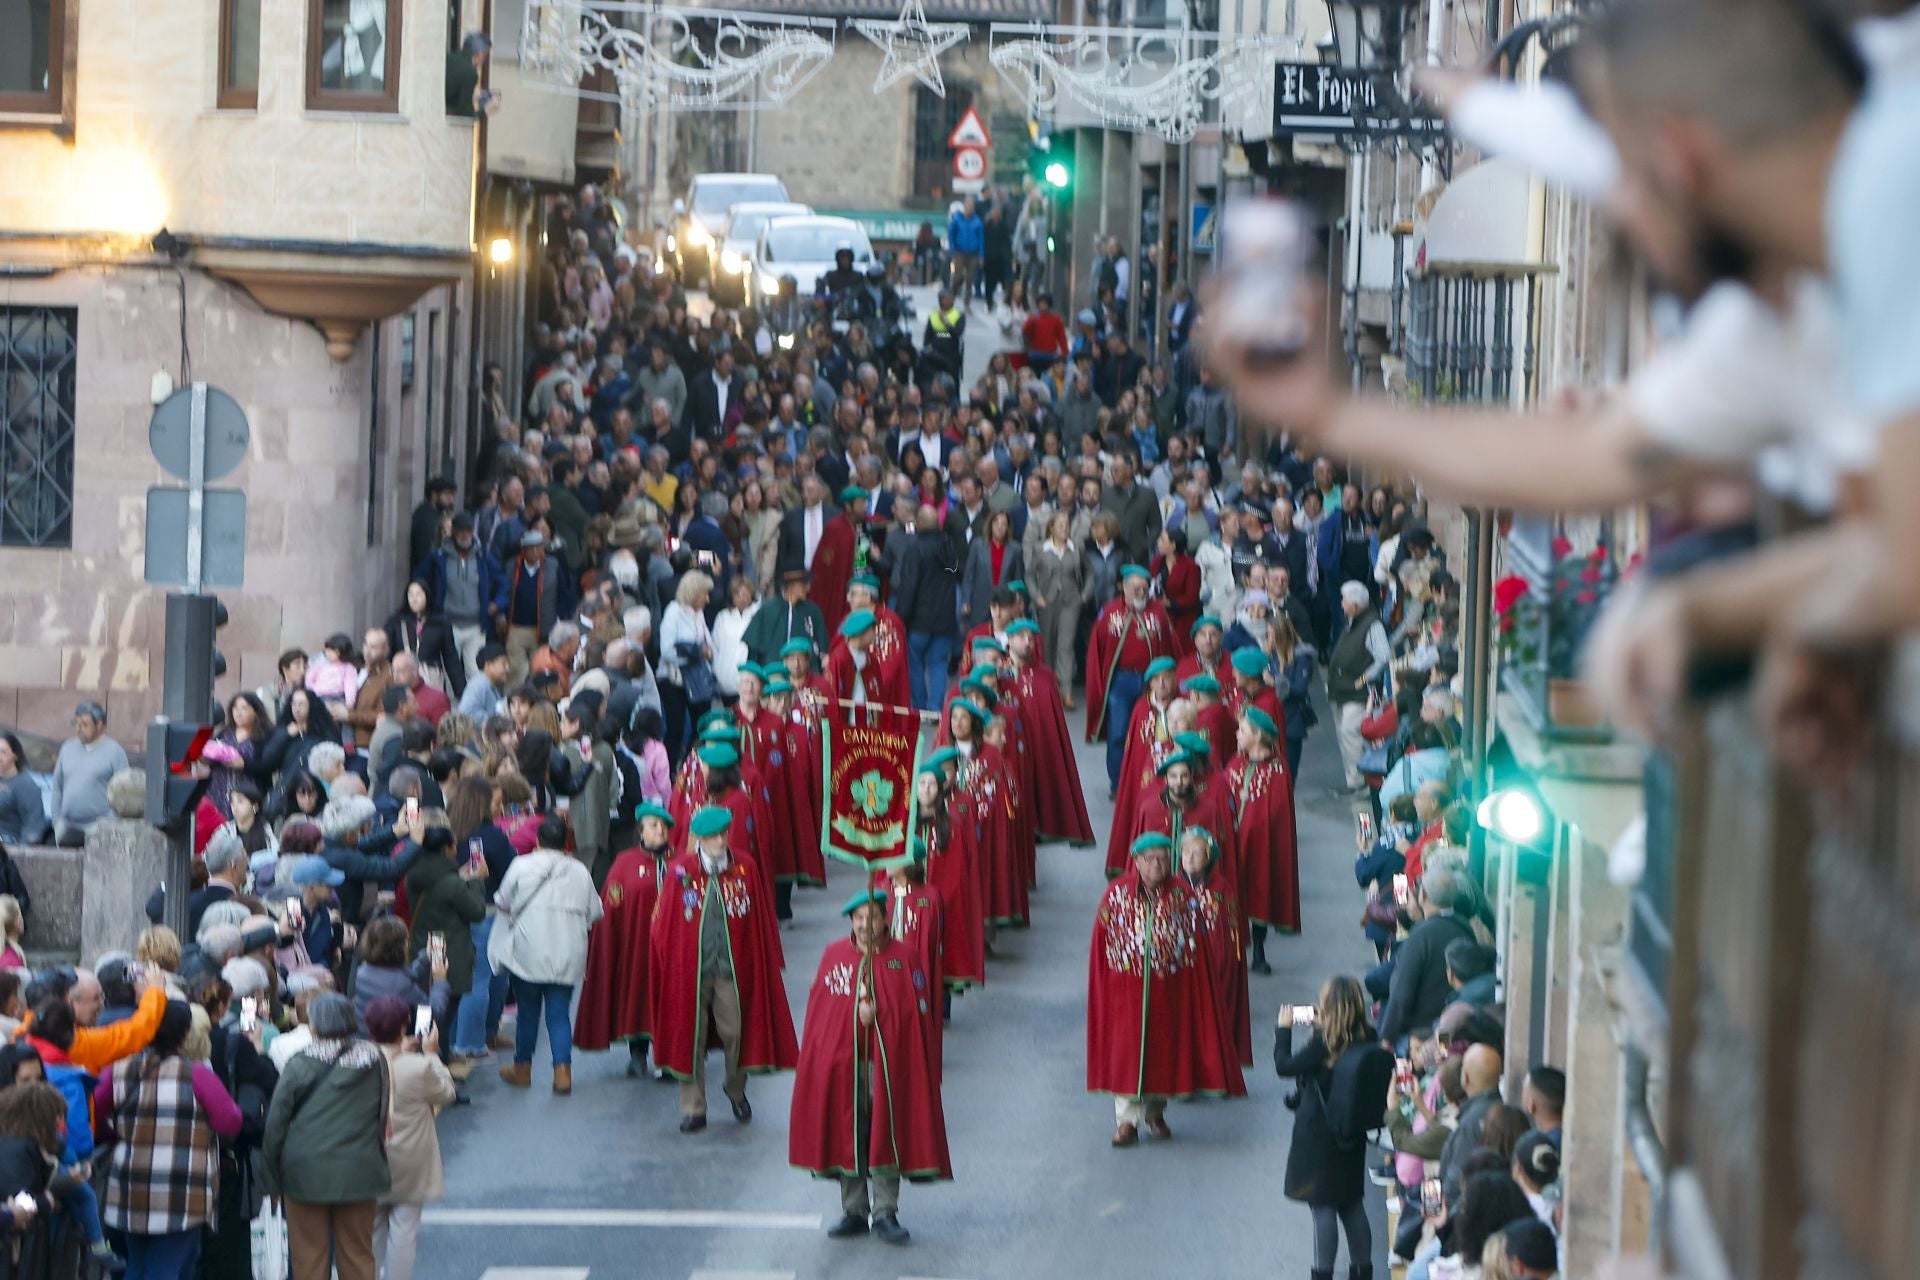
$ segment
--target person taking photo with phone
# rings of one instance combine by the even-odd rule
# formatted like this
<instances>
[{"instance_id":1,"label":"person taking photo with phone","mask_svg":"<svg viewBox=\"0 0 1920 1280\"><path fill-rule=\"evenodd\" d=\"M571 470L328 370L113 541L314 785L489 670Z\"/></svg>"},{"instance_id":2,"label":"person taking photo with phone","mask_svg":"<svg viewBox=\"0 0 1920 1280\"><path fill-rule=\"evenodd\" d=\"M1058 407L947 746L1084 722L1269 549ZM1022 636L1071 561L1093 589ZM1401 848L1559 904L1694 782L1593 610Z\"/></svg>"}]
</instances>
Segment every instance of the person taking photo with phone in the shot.
<instances>
[{"instance_id":1,"label":"person taking photo with phone","mask_svg":"<svg viewBox=\"0 0 1920 1280\"><path fill-rule=\"evenodd\" d=\"M386 1150L391 1184L376 1206L373 1234L374 1257L379 1274L387 1280L412 1280L420 1220L426 1203L443 1198L445 1187L435 1119L437 1111L455 1103L455 1083L440 1057L440 1029L429 1021L423 1034L412 1035L417 1009L396 996L383 996L370 1003L364 1015L370 1038L387 1061L392 1086Z\"/></svg>"},{"instance_id":2,"label":"person taking photo with phone","mask_svg":"<svg viewBox=\"0 0 1920 1280\"><path fill-rule=\"evenodd\" d=\"M1395 1065L1367 1019L1365 991L1356 979L1342 975L1327 980L1315 1006L1281 1006L1275 1035L1274 1064L1277 1076L1296 1081L1296 1091L1286 1099L1295 1116L1283 1187L1286 1197L1309 1205L1314 1223L1313 1280L1332 1280L1340 1230L1345 1229L1350 1263L1349 1280L1372 1280L1373 1240L1364 1202L1367 1130L1380 1126ZM1294 1031L1303 1021L1310 1031L1304 1045L1294 1051Z\"/></svg>"}]
</instances>

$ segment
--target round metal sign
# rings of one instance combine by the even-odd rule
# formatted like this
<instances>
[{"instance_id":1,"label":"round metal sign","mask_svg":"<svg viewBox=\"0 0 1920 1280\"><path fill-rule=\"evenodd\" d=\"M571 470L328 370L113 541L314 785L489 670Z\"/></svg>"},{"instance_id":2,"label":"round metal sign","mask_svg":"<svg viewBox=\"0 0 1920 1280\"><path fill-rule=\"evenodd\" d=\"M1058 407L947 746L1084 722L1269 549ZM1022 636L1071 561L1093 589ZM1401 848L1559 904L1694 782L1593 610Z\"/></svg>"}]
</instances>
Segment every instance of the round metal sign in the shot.
<instances>
[{"instance_id":1,"label":"round metal sign","mask_svg":"<svg viewBox=\"0 0 1920 1280\"><path fill-rule=\"evenodd\" d=\"M201 477L203 484L225 476L234 470L246 456L251 435L244 411L230 395L213 386L195 384L178 389L155 409L149 428L150 450L165 471L184 480L192 481L193 409L196 387L204 394L204 460Z\"/></svg>"},{"instance_id":2,"label":"round metal sign","mask_svg":"<svg viewBox=\"0 0 1920 1280\"><path fill-rule=\"evenodd\" d=\"M984 178L987 168L985 154L980 149L970 146L963 146L956 149L953 154L953 170L957 177L968 181Z\"/></svg>"}]
</instances>

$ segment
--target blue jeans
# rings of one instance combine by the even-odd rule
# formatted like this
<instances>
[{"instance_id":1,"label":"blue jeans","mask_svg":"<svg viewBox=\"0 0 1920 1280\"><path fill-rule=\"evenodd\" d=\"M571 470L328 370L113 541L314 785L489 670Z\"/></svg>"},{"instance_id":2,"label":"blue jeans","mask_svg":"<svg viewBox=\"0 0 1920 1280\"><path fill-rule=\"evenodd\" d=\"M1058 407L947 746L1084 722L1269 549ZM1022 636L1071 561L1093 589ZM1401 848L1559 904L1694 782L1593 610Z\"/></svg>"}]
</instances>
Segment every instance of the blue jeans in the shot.
<instances>
[{"instance_id":1,"label":"blue jeans","mask_svg":"<svg viewBox=\"0 0 1920 1280\"><path fill-rule=\"evenodd\" d=\"M1303 733L1297 736L1289 735L1285 740L1285 750L1289 777L1295 790L1299 788L1299 770L1304 748L1305 734Z\"/></svg>"},{"instance_id":2,"label":"blue jeans","mask_svg":"<svg viewBox=\"0 0 1920 1280\"><path fill-rule=\"evenodd\" d=\"M69 1222L81 1231L89 1244L98 1243L104 1239L99 1211L97 1195L89 1183L75 1178L73 1187L64 1192L63 1211Z\"/></svg>"},{"instance_id":3,"label":"blue jeans","mask_svg":"<svg viewBox=\"0 0 1920 1280\"><path fill-rule=\"evenodd\" d=\"M531 982L515 976L512 981L518 1006L514 1062L522 1064L531 1063L538 1040L543 1006L552 1063L556 1066L570 1066L572 1049L570 1010L573 987L563 984Z\"/></svg>"},{"instance_id":4,"label":"blue jeans","mask_svg":"<svg viewBox=\"0 0 1920 1280\"><path fill-rule=\"evenodd\" d=\"M908 639L910 690L915 709L938 712L943 706L947 682L947 672L954 640L950 635L922 632L909 632Z\"/></svg>"},{"instance_id":5,"label":"blue jeans","mask_svg":"<svg viewBox=\"0 0 1920 1280\"><path fill-rule=\"evenodd\" d=\"M1106 721L1107 769L1111 791L1116 791L1123 762L1127 734L1132 710L1142 694L1144 686L1141 673L1122 669L1114 672L1107 689Z\"/></svg>"},{"instance_id":6,"label":"blue jeans","mask_svg":"<svg viewBox=\"0 0 1920 1280\"><path fill-rule=\"evenodd\" d=\"M485 1051L490 1040L498 1034L509 984L507 975L492 971L487 955L487 947L496 917L490 915L471 926L475 957L471 989L460 999L456 1015L453 1048L457 1052L477 1055Z\"/></svg>"},{"instance_id":7,"label":"blue jeans","mask_svg":"<svg viewBox=\"0 0 1920 1280\"><path fill-rule=\"evenodd\" d=\"M126 1280L189 1280L200 1237L200 1227L184 1231L153 1235L129 1233L127 1238L128 1266L124 1274Z\"/></svg>"}]
</instances>

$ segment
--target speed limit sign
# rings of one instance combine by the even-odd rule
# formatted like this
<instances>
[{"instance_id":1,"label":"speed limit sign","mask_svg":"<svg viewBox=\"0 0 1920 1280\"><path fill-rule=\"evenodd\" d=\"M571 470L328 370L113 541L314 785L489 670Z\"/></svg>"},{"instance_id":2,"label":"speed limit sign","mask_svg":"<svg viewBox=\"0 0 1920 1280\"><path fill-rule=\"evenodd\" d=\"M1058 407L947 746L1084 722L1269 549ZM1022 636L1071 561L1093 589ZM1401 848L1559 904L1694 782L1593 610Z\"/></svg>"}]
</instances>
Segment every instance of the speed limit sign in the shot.
<instances>
[{"instance_id":1,"label":"speed limit sign","mask_svg":"<svg viewBox=\"0 0 1920 1280\"><path fill-rule=\"evenodd\" d=\"M970 146L962 146L955 149L953 155L953 170L956 177L968 181L978 181L984 178L987 170L986 156L982 149Z\"/></svg>"}]
</instances>

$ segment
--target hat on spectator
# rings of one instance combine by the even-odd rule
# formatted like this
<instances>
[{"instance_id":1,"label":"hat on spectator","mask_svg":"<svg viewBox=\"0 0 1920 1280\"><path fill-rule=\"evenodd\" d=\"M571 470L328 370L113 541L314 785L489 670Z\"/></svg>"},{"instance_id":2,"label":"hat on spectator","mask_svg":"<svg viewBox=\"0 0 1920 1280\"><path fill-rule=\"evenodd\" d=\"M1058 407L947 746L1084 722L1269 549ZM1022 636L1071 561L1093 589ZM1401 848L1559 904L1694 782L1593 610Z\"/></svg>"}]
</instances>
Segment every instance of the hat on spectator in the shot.
<instances>
[{"instance_id":1,"label":"hat on spectator","mask_svg":"<svg viewBox=\"0 0 1920 1280\"><path fill-rule=\"evenodd\" d=\"M804 654L810 657L814 654L814 645L810 640L804 637L794 637L786 642L779 651L779 657L783 658L795 654Z\"/></svg>"},{"instance_id":2,"label":"hat on spectator","mask_svg":"<svg viewBox=\"0 0 1920 1280\"><path fill-rule=\"evenodd\" d=\"M648 802L638 806L635 811L635 821L650 817L660 820L671 830L675 824L671 812L656 803Z\"/></svg>"},{"instance_id":3,"label":"hat on spectator","mask_svg":"<svg viewBox=\"0 0 1920 1280\"><path fill-rule=\"evenodd\" d=\"M1025 633L1039 634L1041 629L1038 623L1029 618L1021 618L1010 623L1007 629L1008 636Z\"/></svg>"},{"instance_id":4,"label":"hat on spectator","mask_svg":"<svg viewBox=\"0 0 1920 1280\"><path fill-rule=\"evenodd\" d=\"M1202 628L1211 626L1224 632L1225 628L1221 620L1217 616L1210 615L1203 615L1196 620L1191 629L1190 634L1196 636Z\"/></svg>"},{"instance_id":5,"label":"hat on spectator","mask_svg":"<svg viewBox=\"0 0 1920 1280\"><path fill-rule=\"evenodd\" d=\"M690 822L690 833L697 837L711 837L725 833L732 821L732 812L725 807L709 805L696 812Z\"/></svg>"},{"instance_id":6,"label":"hat on spectator","mask_svg":"<svg viewBox=\"0 0 1920 1280\"><path fill-rule=\"evenodd\" d=\"M1171 850L1173 841L1165 834L1149 832L1141 835L1132 842L1129 851L1131 856L1138 856L1159 849Z\"/></svg>"},{"instance_id":7,"label":"hat on spectator","mask_svg":"<svg viewBox=\"0 0 1920 1280\"><path fill-rule=\"evenodd\" d=\"M1164 656L1153 659L1147 666L1143 674L1143 678L1150 681L1159 675L1171 673L1175 670L1176 666L1172 658Z\"/></svg>"},{"instance_id":8,"label":"hat on spectator","mask_svg":"<svg viewBox=\"0 0 1920 1280\"><path fill-rule=\"evenodd\" d=\"M1256 646L1249 645L1235 650L1231 658L1232 666L1238 674L1250 676L1264 676L1268 670L1268 660L1265 654Z\"/></svg>"},{"instance_id":9,"label":"hat on spectator","mask_svg":"<svg viewBox=\"0 0 1920 1280\"><path fill-rule=\"evenodd\" d=\"M464 510L454 512L451 523L454 530L465 529L471 530L474 526L474 518L471 512Z\"/></svg>"},{"instance_id":10,"label":"hat on spectator","mask_svg":"<svg viewBox=\"0 0 1920 1280\"><path fill-rule=\"evenodd\" d=\"M793 567L782 571L780 578L783 584L808 581L809 573L805 568Z\"/></svg>"},{"instance_id":11,"label":"hat on spectator","mask_svg":"<svg viewBox=\"0 0 1920 1280\"><path fill-rule=\"evenodd\" d=\"M346 878L343 872L335 869L322 857L315 855L306 855L282 860L283 864L289 862L293 865L283 872L291 883L303 886L315 884L325 884L334 888L344 884Z\"/></svg>"},{"instance_id":12,"label":"hat on spectator","mask_svg":"<svg viewBox=\"0 0 1920 1280\"><path fill-rule=\"evenodd\" d=\"M615 517L607 536L608 545L616 549L631 549L639 546L642 539L642 524L636 511Z\"/></svg>"},{"instance_id":13,"label":"hat on spectator","mask_svg":"<svg viewBox=\"0 0 1920 1280\"><path fill-rule=\"evenodd\" d=\"M729 768L737 765L740 759L739 752L732 746L723 742L711 742L699 749L698 756L701 762L711 768Z\"/></svg>"},{"instance_id":14,"label":"hat on spectator","mask_svg":"<svg viewBox=\"0 0 1920 1280\"><path fill-rule=\"evenodd\" d=\"M1211 675L1203 672L1190 677L1181 683L1182 692L1219 696L1221 690L1218 680Z\"/></svg>"},{"instance_id":15,"label":"hat on spectator","mask_svg":"<svg viewBox=\"0 0 1920 1280\"><path fill-rule=\"evenodd\" d=\"M1270 715L1259 707L1248 707L1244 713L1247 723L1257 732L1269 738L1278 739L1280 735L1278 727Z\"/></svg>"},{"instance_id":16,"label":"hat on spectator","mask_svg":"<svg viewBox=\"0 0 1920 1280\"><path fill-rule=\"evenodd\" d=\"M1271 608L1271 598L1266 591L1259 588L1253 588L1245 593L1241 601L1241 607L1244 609L1256 606Z\"/></svg>"},{"instance_id":17,"label":"hat on spectator","mask_svg":"<svg viewBox=\"0 0 1920 1280\"><path fill-rule=\"evenodd\" d=\"M858 636L872 629L876 621L874 613L870 610L862 609L850 613L841 624L840 634L847 637Z\"/></svg>"},{"instance_id":18,"label":"hat on spectator","mask_svg":"<svg viewBox=\"0 0 1920 1280\"><path fill-rule=\"evenodd\" d=\"M1098 325L1098 317L1092 309L1086 308L1078 312L1075 318L1077 324L1085 326L1094 327Z\"/></svg>"}]
</instances>

